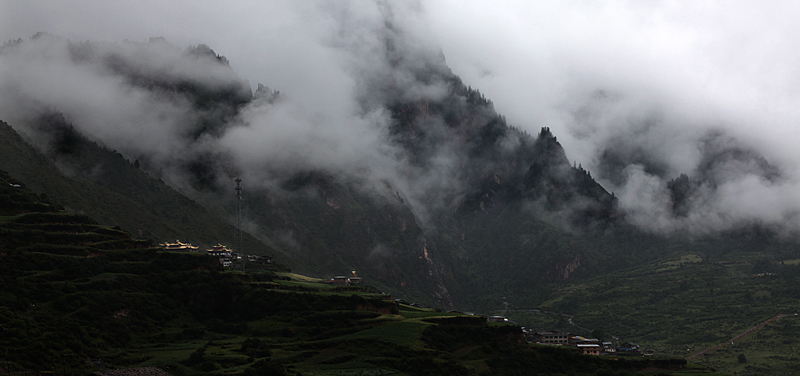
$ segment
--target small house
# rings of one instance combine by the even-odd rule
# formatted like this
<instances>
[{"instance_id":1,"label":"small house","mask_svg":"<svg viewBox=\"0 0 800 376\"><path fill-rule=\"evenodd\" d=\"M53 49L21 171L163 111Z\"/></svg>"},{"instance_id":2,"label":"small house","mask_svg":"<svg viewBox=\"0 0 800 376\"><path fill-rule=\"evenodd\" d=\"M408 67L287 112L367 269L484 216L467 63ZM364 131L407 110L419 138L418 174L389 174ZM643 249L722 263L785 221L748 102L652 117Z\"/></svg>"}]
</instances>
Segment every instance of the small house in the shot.
<instances>
[{"instance_id":1,"label":"small house","mask_svg":"<svg viewBox=\"0 0 800 376\"><path fill-rule=\"evenodd\" d=\"M348 279L349 284L360 284L362 283L362 279L359 277L357 275L355 270L353 270L352 272L351 270L351 275Z\"/></svg>"},{"instance_id":2,"label":"small house","mask_svg":"<svg viewBox=\"0 0 800 376\"><path fill-rule=\"evenodd\" d=\"M555 330L550 331L534 333L532 336L535 342L543 344L554 345L568 345L569 333L565 333Z\"/></svg>"},{"instance_id":3,"label":"small house","mask_svg":"<svg viewBox=\"0 0 800 376\"><path fill-rule=\"evenodd\" d=\"M584 355L600 355L600 354L602 347L598 344L578 344L577 347L581 350Z\"/></svg>"},{"instance_id":4,"label":"small house","mask_svg":"<svg viewBox=\"0 0 800 376\"><path fill-rule=\"evenodd\" d=\"M598 346L601 342L600 340L592 338L587 338L577 335L569 335L568 338L568 344L571 346L575 346L579 344L598 344Z\"/></svg>"},{"instance_id":5,"label":"small house","mask_svg":"<svg viewBox=\"0 0 800 376\"><path fill-rule=\"evenodd\" d=\"M638 344L630 342L626 342L619 346L617 350L617 355L624 355L639 356L642 354L640 348Z\"/></svg>"},{"instance_id":6,"label":"small house","mask_svg":"<svg viewBox=\"0 0 800 376\"><path fill-rule=\"evenodd\" d=\"M492 316L488 317L487 321L494 322L507 322L509 321L506 317L502 316Z\"/></svg>"}]
</instances>

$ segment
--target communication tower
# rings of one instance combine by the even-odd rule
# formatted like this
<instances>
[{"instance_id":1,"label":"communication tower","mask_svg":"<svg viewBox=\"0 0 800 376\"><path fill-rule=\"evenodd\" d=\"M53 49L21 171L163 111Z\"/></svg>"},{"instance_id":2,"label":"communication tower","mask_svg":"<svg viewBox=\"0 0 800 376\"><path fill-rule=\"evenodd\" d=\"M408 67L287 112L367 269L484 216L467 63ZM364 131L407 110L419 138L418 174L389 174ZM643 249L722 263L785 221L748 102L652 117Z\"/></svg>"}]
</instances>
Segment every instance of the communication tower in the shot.
<instances>
[{"instance_id":1,"label":"communication tower","mask_svg":"<svg viewBox=\"0 0 800 376\"><path fill-rule=\"evenodd\" d=\"M242 179L237 177L235 180L236 184L236 188L235 188L237 199L237 220L236 233L234 237L237 251L239 252L242 258L242 267L243 273L245 270L245 261L246 257L243 251L243 240L241 226L241 209L242 187L241 185Z\"/></svg>"}]
</instances>

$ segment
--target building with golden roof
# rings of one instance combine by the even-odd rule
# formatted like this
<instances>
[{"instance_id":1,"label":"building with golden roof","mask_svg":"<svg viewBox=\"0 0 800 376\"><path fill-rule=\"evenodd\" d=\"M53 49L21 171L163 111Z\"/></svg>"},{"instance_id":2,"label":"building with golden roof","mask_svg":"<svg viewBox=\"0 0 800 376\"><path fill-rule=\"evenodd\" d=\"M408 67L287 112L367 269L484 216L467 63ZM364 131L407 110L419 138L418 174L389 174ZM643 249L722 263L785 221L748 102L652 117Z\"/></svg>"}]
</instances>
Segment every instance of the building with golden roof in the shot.
<instances>
[{"instance_id":1,"label":"building with golden roof","mask_svg":"<svg viewBox=\"0 0 800 376\"><path fill-rule=\"evenodd\" d=\"M193 246L189 243L183 243L178 240L177 239L175 243L171 243L167 242L158 244L166 250L172 251L189 252L196 252L199 247Z\"/></svg>"}]
</instances>

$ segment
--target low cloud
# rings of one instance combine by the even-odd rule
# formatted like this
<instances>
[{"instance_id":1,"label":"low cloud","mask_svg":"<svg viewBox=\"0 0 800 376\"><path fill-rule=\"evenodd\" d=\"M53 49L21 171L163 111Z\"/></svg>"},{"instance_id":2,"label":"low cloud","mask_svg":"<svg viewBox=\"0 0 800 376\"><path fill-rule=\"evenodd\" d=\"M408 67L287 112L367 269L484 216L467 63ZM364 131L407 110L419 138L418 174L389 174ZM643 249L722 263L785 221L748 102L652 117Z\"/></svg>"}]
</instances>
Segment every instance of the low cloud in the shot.
<instances>
[{"instance_id":1,"label":"low cloud","mask_svg":"<svg viewBox=\"0 0 800 376\"><path fill-rule=\"evenodd\" d=\"M138 42L78 42L45 33L5 45L1 54L0 115L46 147L48 135L31 126L42 113L59 112L82 133L131 159L142 158L151 170L163 171L163 179L185 191L191 191L199 179L210 186L225 186L233 175L244 177L250 187L277 187L276 182L300 171L324 171L344 179L360 179L363 189L390 189L392 194L402 191L423 222L430 223L430 212L452 204L439 204L439 197L457 197L465 184L457 172L462 159L459 140L448 140L450 133L442 120L434 116L422 120L432 140L423 147L425 155L416 155L391 140L388 103L440 101L448 92L450 84L441 81L441 76L450 74L438 49L419 35L422 31L412 26L417 9L378 3L363 8L349 4L328 3L314 9L293 8L298 22L321 21L312 32L299 33L285 43L308 42L309 46L296 47L300 52L313 55L293 72L294 82L279 93L266 92L268 98L251 100L250 85L231 68L228 60L202 44L179 47L160 37ZM319 78L310 83L306 76Z\"/></svg>"},{"instance_id":2,"label":"low cloud","mask_svg":"<svg viewBox=\"0 0 800 376\"><path fill-rule=\"evenodd\" d=\"M453 69L465 80L485 92L511 123L530 129L539 125L549 125L565 148L569 158L585 166L608 190L615 191L630 220L643 228L658 232L690 231L703 232L726 229L748 223L761 223L793 229L800 227L796 214L800 206L796 192L800 178L797 161L800 157L796 147L800 78L795 45L800 39L800 29L793 20L798 12L798 5L782 3L760 4L715 1L679 4L667 2L630 3L626 2L586 3L568 2L530 5L519 2L498 4L437 2L427 4L432 26ZM699 185L686 200L679 216L674 210L669 182L684 173Z\"/></svg>"},{"instance_id":3,"label":"low cloud","mask_svg":"<svg viewBox=\"0 0 800 376\"><path fill-rule=\"evenodd\" d=\"M148 155L160 167L182 166L203 154L218 156L226 173L241 173L257 184L269 185L271 177L299 169L318 168L367 179L372 186L386 181L405 194L424 222L431 204L446 208L457 205L463 185L459 144L450 137L441 118L423 120L436 147L423 149L425 165L414 162L420 157L389 141L389 111L383 105L394 100L435 101L445 95L448 85L419 73L445 69L444 60L466 84L480 89L512 124L535 135L540 127L549 126L565 148L569 158L587 168L608 189L616 193L631 222L653 231L712 231L754 221L798 229L800 156L795 145L800 114L800 87L798 5L783 2L767 4L721 1L696 3L648 2L556 2L536 5L525 2L415 1L404 3L330 1L310 4L287 1L184 4L149 1L101 3L82 1L66 3L1 1L0 35L5 40L24 38L24 43L5 46L0 57L0 118L15 124L45 109L59 111L78 128L129 157ZM234 117L224 108L205 109L218 123L199 128L196 103L171 93L168 87L155 91L130 77L143 75L200 84L212 91L227 90L232 82L241 84L230 92L243 95L259 82L281 91L279 99L239 107ZM693 187L676 210L671 182L685 173ZM203 43L230 62L207 55L191 55ZM126 75L114 70L114 57L125 62ZM69 39L46 36L27 40L40 30ZM102 40L88 48L84 40Z\"/></svg>"}]
</instances>

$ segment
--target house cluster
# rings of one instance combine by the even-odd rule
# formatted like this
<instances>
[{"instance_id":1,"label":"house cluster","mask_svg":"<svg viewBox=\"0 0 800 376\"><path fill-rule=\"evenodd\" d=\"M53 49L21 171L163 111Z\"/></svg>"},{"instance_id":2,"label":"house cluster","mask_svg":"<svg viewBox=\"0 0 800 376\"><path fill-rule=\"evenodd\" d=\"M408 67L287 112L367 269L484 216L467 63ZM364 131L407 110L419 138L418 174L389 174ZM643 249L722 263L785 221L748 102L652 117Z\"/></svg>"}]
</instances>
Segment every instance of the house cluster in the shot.
<instances>
[{"instance_id":1,"label":"house cluster","mask_svg":"<svg viewBox=\"0 0 800 376\"><path fill-rule=\"evenodd\" d=\"M231 267L235 261L242 261L242 255L232 251L222 244L219 244L206 251L208 255L212 256L219 257L220 263L225 267ZM246 259L251 263L265 267L272 266L272 256L246 255Z\"/></svg>"},{"instance_id":2,"label":"house cluster","mask_svg":"<svg viewBox=\"0 0 800 376\"><path fill-rule=\"evenodd\" d=\"M336 285L345 285L343 286L354 284L361 284L363 280L357 276L356 271L352 271L350 276L336 276L330 279L329 283Z\"/></svg>"},{"instance_id":3,"label":"house cluster","mask_svg":"<svg viewBox=\"0 0 800 376\"><path fill-rule=\"evenodd\" d=\"M254 263L258 265L271 266L273 261L271 256L270 256L248 255L247 257L249 262Z\"/></svg>"},{"instance_id":4,"label":"house cluster","mask_svg":"<svg viewBox=\"0 0 800 376\"><path fill-rule=\"evenodd\" d=\"M615 345L611 342L602 341L598 339L587 338L573 334L561 332L556 330L541 332L536 332L523 330L529 342L537 343L547 345L576 347L581 350L584 355L604 355L627 356L644 356L649 357L654 356L655 351L651 349L643 350L636 343L628 342L619 345Z\"/></svg>"},{"instance_id":5,"label":"house cluster","mask_svg":"<svg viewBox=\"0 0 800 376\"><path fill-rule=\"evenodd\" d=\"M222 244L218 244L205 251L207 255L219 258L219 262L225 267L232 267L236 261L242 261L242 255L232 251ZM197 246L193 246L189 243L183 243L178 240L174 243L165 242L159 245L166 250L184 252L199 252ZM252 263L267 267L272 265L272 256L247 255L247 260Z\"/></svg>"}]
</instances>

